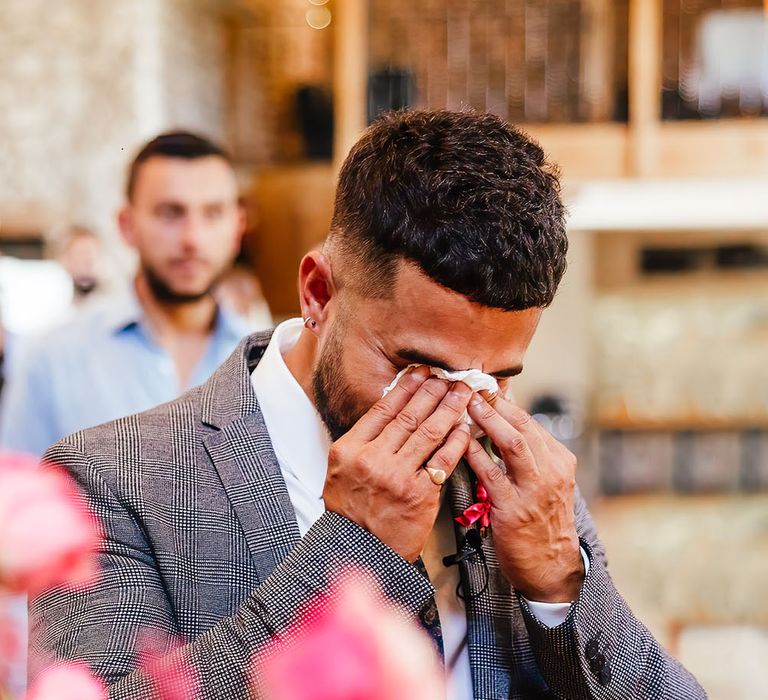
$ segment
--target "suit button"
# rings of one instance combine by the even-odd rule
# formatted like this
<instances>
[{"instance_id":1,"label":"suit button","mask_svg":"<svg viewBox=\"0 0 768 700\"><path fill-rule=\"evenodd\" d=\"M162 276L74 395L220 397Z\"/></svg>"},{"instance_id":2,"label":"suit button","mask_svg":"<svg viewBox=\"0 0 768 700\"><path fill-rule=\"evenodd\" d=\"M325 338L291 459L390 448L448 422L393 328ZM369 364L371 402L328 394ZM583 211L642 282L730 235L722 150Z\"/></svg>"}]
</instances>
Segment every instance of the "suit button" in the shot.
<instances>
[{"instance_id":1,"label":"suit button","mask_svg":"<svg viewBox=\"0 0 768 700\"><path fill-rule=\"evenodd\" d=\"M612 676L611 672L610 665L606 663L598 675L598 682L603 686L607 685L610 683Z\"/></svg>"},{"instance_id":2,"label":"suit button","mask_svg":"<svg viewBox=\"0 0 768 700\"><path fill-rule=\"evenodd\" d=\"M585 652L587 659L594 659L598 652L598 637L596 636L587 643L585 650Z\"/></svg>"},{"instance_id":3,"label":"suit button","mask_svg":"<svg viewBox=\"0 0 768 700\"><path fill-rule=\"evenodd\" d=\"M606 659L603 654L598 652L589 662L590 668L593 674L597 676L603 670L606 665Z\"/></svg>"}]
</instances>

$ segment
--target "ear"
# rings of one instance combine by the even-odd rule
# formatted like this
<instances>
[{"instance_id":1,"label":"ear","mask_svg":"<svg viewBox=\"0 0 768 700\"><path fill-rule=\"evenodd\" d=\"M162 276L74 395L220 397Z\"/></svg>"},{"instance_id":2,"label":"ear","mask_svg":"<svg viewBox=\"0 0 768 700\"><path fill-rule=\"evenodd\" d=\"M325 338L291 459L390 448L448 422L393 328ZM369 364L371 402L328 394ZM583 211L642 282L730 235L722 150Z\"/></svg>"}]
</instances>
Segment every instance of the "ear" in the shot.
<instances>
[{"instance_id":1,"label":"ear","mask_svg":"<svg viewBox=\"0 0 768 700\"><path fill-rule=\"evenodd\" d=\"M135 232L133 224L133 213L130 206L126 204L118 211L117 218L118 227L124 242L131 248L136 248L136 241Z\"/></svg>"},{"instance_id":2,"label":"ear","mask_svg":"<svg viewBox=\"0 0 768 700\"><path fill-rule=\"evenodd\" d=\"M306 254L300 263L298 284L302 316L305 320L309 318L315 321L316 325L308 329L319 335L323 326L333 314L334 307L333 300L337 293L333 280L333 276L329 259L320 252L315 250Z\"/></svg>"}]
</instances>

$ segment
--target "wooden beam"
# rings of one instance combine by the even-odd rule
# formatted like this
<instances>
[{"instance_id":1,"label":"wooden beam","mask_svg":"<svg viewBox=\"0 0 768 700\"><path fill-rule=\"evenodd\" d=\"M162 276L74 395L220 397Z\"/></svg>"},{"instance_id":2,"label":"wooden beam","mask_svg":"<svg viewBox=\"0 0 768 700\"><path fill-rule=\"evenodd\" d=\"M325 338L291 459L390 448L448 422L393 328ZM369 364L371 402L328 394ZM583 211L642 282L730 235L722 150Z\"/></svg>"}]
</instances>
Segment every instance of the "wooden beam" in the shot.
<instances>
[{"instance_id":1,"label":"wooden beam","mask_svg":"<svg viewBox=\"0 0 768 700\"><path fill-rule=\"evenodd\" d=\"M368 0L337 0L333 5L334 58L333 79L334 109L334 172L337 172L350 149L367 125L367 85L368 63Z\"/></svg>"},{"instance_id":2,"label":"wooden beam","mask_svg":"<svg viewBox=\"0 0 768 700\"><path fill-rule=\"evenodd\" d=\"M661 118L662 6L662 0L630 0L629 11L629 111L630 133L628 160L630 174L640 176L653 172L656 168L658 149L658 134Z\"/></svg>"}]
</instances>

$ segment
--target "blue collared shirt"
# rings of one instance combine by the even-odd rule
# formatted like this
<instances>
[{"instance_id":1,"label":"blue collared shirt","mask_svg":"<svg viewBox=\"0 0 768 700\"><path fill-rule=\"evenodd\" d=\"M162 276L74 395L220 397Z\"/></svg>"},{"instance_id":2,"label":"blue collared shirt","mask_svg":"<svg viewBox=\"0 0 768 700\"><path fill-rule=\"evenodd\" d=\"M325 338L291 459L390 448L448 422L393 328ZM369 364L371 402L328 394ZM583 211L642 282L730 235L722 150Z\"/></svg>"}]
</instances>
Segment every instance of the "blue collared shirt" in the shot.
<instances>
[{"instance_id":1,"label":"blue collared shirt","mask_svg":"<svg viewBox=\"0 0 768 700\"><path fill-rule=\"evenodd\" d=\"M169 354L155 342L142 309L134 295L118 300L112 300L84 312L72 322L53 331L26 348L16 359L16 367L7 380L0 412L0 447L40 456L49 446L73 432L147 409L173 399L185 390L204 382L228 356L249 330L241 319L219 307L205 354L194 371L187 387L180 386L173 361Z\"/></svg>"}]
</instances>

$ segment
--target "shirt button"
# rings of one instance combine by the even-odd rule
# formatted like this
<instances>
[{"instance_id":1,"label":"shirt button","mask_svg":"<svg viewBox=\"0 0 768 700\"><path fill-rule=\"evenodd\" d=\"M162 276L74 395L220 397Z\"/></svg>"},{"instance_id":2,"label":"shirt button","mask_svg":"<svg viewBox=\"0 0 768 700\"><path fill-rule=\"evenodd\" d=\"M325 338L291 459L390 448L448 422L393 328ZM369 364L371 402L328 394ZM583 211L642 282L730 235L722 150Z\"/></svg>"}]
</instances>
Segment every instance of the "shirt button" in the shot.
<instances>
[{"instance_id":1,"label":"shirt button","mask_svg":"<svg viewBox=\"0 0 768 700\"><path fill-rule=\"evenodd\" d=\"M598 652L598 637L595 637L587 643L585 650L585 654L588 659L594 659Z\"/></svg>"}]
</instances>

